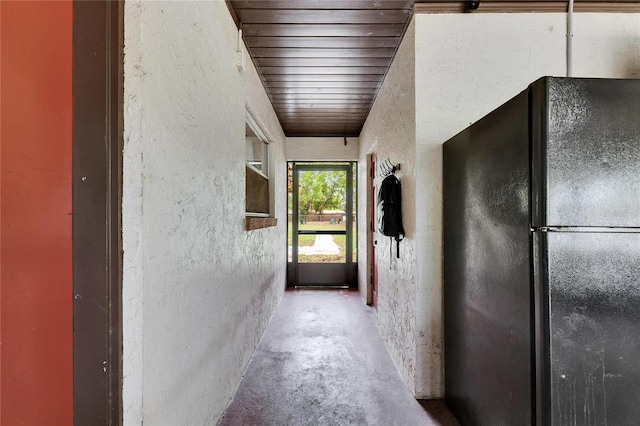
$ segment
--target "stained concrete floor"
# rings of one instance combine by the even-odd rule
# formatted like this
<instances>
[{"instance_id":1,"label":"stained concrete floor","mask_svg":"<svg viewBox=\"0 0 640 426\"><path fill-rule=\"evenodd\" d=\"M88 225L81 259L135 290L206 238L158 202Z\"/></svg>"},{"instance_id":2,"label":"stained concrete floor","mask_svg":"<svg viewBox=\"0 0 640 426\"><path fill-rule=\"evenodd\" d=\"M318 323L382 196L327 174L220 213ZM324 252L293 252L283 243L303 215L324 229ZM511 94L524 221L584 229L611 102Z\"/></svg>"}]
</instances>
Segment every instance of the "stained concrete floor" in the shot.
<instances>
[{"instance_id":1,"label":"stained concrete floor","mask_svg":"<svg viewBox=\"0 0 640 426\"><path fill-rule=\"evenodd\" d=\"M403 425L458 425L442 401L416 401L402 380L379 335L375 323L375 312L364 304L358 292L342 290L298 290L287 292L257 348L234 398L218 424L223 426L252 425Z\"/></svg>"}]
</instances>

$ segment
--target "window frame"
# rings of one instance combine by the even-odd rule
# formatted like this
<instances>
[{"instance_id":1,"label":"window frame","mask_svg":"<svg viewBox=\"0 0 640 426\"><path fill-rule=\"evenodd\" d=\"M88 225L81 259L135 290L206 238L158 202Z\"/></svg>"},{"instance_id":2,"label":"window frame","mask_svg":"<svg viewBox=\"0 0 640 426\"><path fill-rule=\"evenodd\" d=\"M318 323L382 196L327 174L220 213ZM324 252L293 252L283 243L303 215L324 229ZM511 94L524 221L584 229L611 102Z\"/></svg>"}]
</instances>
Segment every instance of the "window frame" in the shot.
<instances>
[{"instance_id":1,"label":"window frame","mask_svg":"<svg viewBox=\"0 0 640 426\"><path fill-rule=\"evenodd\" d=\"M256 172L268 179L270 178L269 173L270 169L269 164L270 160L269 149L270 142L248 111L247 110L245 120L246 124L250 127L258 139L262 141L264 146L263 157L263 170L261 170L251 164L246 158L246 153L245 156L245 164ZM245 136L245 144L246 142L246 134Z\"/></svg>"},{"instance_id":2,"label":"window frame","mask_svg":"<svg viewBox=\"0 0 640 426\"><path fill-rule=\"evenodd\" d=\"M245 188L245 216L249 218L250 217L267 218L272 217L271 212L272 208L272 183L270 177L270 142L255 120L250 113L246 110L245 120L246 126L248 126L259 140L262 141L264 146L262 166L262 171L250 163L246 157L246 144L247 136L245 131L245 168L261 176L266 180L267 192L267 212L255 212L247 211L246 206L246 201L248 194ZM246 173L249 171L245 170L245 179L247 179Z\"/></svg>"}]
</instances>

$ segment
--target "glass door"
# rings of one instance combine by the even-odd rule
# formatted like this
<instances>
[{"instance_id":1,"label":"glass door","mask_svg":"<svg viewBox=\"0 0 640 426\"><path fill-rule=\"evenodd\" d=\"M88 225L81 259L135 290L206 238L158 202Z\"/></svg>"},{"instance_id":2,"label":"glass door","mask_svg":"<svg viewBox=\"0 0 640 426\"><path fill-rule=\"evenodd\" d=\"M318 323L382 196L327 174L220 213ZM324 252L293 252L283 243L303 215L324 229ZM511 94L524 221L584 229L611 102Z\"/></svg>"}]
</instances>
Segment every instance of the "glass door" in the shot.
<instances>
[{"instance_id":1,"label":"glass door","mask_svg":"<svg viewBox=\"0 0 640 426\"><path fill-rule=\"evenodd\" d=\"M356 273L357 263L355 232L356 228L355 195L355 162L335 163L304 163L294 162L289 165L289 244L288 286L320 286L357 287Z\"/></svg>"}]
</instances>

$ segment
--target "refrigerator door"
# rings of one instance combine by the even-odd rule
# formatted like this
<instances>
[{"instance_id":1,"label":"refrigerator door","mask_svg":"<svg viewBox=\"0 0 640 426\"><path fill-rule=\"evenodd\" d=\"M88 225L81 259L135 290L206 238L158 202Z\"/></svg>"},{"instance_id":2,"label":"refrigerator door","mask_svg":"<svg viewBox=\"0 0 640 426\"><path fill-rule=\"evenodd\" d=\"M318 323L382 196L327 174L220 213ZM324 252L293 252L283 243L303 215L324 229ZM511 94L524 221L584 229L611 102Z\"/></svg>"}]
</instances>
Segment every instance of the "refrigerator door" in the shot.
<instances>
[{"instance_id":1,"label":"refrigerator door","mask_svg":"<svg viewBox=\"0 0 640 426\"><path fill-rule=\"evenodd\" d=\"M547 279L549 303L549 361L548 365L550 392L543 400L549 404L551 421L543 421L542 424L563 425L637 425L640 418L640 394L638 390L640 377L640 233L610 233L546 232L548 255L548 274Z\"/></svg>"},{"instance_id":2,"label":"refrigerator door","mask_svg":"<svg viewBox=\"0 0 640 426\"><path fill-rule=\"evenodd\" d=\"M530 270L529 199L528 94L526 91L444 144L444 246L445 386L447 403L462 425L524 425L532 423L532 368Z\"/></svg>"},{"instance_id":3,"label":"refrigerator door","mask_svg":"<svg viewBox=\"0 0 640 426\"><path fill-rule=\"evenodd\" d=\"M533 226L640 227L640 80L585 79L546 78L533 84L534 98L542 101L537 104L541 127L534 126L534 180L539 173L540 178L534 183L543 186L538 189L534 188L534 194L539 190L540 213L534 220ZM534 107L534 124L536 112Z\"/></svg>"}]
</instances>

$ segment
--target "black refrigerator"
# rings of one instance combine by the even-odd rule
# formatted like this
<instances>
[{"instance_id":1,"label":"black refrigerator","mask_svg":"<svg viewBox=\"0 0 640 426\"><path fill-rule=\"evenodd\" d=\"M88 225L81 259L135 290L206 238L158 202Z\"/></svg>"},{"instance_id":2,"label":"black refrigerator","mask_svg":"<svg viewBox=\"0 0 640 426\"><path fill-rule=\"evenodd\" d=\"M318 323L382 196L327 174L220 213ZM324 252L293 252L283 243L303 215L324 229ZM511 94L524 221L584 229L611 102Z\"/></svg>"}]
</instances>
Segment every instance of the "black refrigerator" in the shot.
<instances>
[{"instance_id":1,"label":"black refrigerator","mask_svg":"<svg viewBox=\"0 0 640 426\"><path fill-rule=\"evenodd\" d=\"M444 144L444 261L445 383L446 402L462 425L640 425L640 80L545 78L532 83L527 89Z\"/></svg>"}]
</instances>

